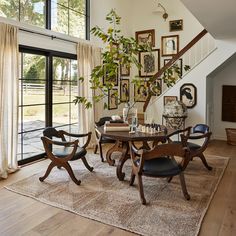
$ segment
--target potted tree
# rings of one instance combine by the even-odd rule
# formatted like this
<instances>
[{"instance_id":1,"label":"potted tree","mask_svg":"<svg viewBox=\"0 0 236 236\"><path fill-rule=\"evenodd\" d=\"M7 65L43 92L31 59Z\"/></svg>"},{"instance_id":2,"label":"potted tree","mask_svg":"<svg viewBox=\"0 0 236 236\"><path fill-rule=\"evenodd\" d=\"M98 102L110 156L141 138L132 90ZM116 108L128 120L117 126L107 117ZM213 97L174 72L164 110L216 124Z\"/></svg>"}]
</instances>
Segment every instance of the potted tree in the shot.
<instances>
[{"instance_id":1,"label":"potted tree","mask_svg":"<svg viewBox=\"0 0 236 236\"><path fill-rule=\"evenodd\" d=\"M136 68L137 72L141 69L141 65L137 58L140 52L145 51L149 52L151 55L151 45L146 43L139 45L133 37L125 37L119 28L121 21L121 17L116 14L115 10L112 10L107 14L106 19L111 26L105 31L98 26L96 26L91 29L91 33L102 40L104 44L104 47L101 55L102 59L102 64L96 67L92 70L90 82L90 88L95 91L101 91L92 97L94 98L89 98L78 96L74 99L75 104L79 103L83 103L86 108L91 108L93 104L102 100L104 101L104 109L108 109L108 105L105 100L108 96L110 91L116 84L116 78L121 66L124 66L129 69L131 68ZM139 88L143 87L142 81L146 79L149 85L142 88L143 93L157 93L160 89L155 77L151 77L143 79L138 76L134 76L130 82ZM163 74L163 81L169 86L173 86L180 75L180 70L177 65L175 65ZM130 102L127 99L126 104L126 112L125 117L128 117L130 110L134 107L135 101ZM113 93L116 99L118 106L121 102L118 92ZM85 79L81 77L79 79L82 83Z\"/></svg>"}]
</instances>

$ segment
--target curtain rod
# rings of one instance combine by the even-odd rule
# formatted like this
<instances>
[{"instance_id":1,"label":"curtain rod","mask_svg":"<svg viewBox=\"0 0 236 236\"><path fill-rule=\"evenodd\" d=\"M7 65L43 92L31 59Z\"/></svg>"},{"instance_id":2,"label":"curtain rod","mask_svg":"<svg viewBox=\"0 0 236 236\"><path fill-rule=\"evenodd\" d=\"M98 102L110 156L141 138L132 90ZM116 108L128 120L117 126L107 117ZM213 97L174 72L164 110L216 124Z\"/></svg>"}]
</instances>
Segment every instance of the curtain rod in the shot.
<instances>
[{"instance_id":1,"label":"curtain rod","mask_svg":"<svg viewBox=\"0 0 236 236\"><path fill-rule=\"evenodd\" d=\"M53 40L54 39L56 39L68 42L77 44L79 42L75 41L74 41L66 39L52 35L49 35L45 33L42 33L26 29L22 28L19 28L20 31L22 31L26 32L40 35L44 36L49 37Z\"/></svg>"}]
</instances>

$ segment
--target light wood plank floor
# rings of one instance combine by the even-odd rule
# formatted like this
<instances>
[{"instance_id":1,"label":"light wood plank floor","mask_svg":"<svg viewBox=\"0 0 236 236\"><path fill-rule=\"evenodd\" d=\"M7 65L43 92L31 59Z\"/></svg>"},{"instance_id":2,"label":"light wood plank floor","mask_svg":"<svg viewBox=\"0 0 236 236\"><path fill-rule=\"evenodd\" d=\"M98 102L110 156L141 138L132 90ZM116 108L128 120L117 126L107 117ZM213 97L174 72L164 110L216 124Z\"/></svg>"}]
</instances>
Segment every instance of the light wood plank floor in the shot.
<instances>
[{"instance_id":1,"label":"light wood plank floor","mask_svg":"<svg viewBox=\"0 0 236 236\"><path fill-rule=\"evenodd\" d=\"M7 180L0 181L0 236L10 236L25 235L29 236L48 235L79 235L92 236L90 235L103 236L109 235L116 236L128 236L133 234L120 229L87 219L66 211L55 208L26 197L11 192L2 188L4 186L46 169L49 160L46 160L24 167L16 173L11 175ZM203 222L199 236L211 236L216 235L221 236L236 235L236 150L236 146L227 145L225 141L212 141L206 151L207 154L231 157L230 161L218 189L214 196Z\"/></svg>"}]
</instances>

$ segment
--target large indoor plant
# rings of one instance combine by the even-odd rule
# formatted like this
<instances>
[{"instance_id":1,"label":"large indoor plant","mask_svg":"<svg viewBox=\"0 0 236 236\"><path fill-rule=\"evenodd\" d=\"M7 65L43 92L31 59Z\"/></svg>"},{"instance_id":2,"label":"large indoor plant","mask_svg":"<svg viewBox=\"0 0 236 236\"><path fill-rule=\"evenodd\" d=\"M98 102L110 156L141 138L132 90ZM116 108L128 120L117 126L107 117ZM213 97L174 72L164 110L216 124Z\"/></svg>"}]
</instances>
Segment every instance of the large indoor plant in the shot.
<instances>
[{"instance_id":1,"label":"large indoor plant","mask_svg":"<svg viewBox=\"0 0 236 236\"><path fill-rule=\"evenodd\" d=\"M115 83L114 79L120 68L121 65L134 69L135 68L137 73L141 69L141 65L137 58L141 51L147 51L151 53L151 45L147 44L139 45L133 37L125 37L119 28L121 17L118 16L114 10L111 10L106 17L106 19L111 26L105 31L97 26L96 26L91 29L91 33L102 40L104 44L104 47L101 56L102 64L95 67L92 71L90 81L90 88L95 91L94 96L91 98L77 96L74 101L76 103L83 103L86 108L91 108L93 104L102 100L104 101L104 110L108 107L106 100L108 96L108 91L114 87ZM163 80L167 85L168 87L173 85L180 75L178 66L174 66L163 74ZM154 77L145 78L148 82L148 86L145 87L143 93L153 94L158 92L159 88L159 85ZM144 79L134 75L130 80L132 84L140 88ZM127 100L126 102L127 112L134 106L135 102L131 102ZM118 104L120 104L121 100L118 93L115 93L114 95ZM80 76L79 80L83 83L84 78Z\"/></svg>"}]
</instances>

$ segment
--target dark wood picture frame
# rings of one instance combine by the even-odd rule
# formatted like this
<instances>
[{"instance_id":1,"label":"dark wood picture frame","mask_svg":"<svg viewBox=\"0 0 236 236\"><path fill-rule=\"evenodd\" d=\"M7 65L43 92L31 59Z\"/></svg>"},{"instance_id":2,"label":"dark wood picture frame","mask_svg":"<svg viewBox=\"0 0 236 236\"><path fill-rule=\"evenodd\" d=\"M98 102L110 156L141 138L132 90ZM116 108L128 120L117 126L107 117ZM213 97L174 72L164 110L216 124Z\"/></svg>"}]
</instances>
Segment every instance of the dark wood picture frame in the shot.
<instances>
[{"instance_id":1,"label":"dark wood picture frame","mask_svg":"<svg viewBox=\"0 0 236 236\"><path fill-rule=\"evenodd\" d=\"M161 45L162 55L163 57L168 56L172 56L176 55L179 51L179 35L170 35L168 36L162 36L161 39Z\"/></svg>"},{"instance_id":2,"label":"dark wood picture frame","mask_svg":"<svg viewBox=\"0 0 236 236\"><path fill-rule=\"evenodd\" d=\"M177 20L175 20L169 21L169 30L170 32L177 31L182 31L183 29L183 20L181 19Z\"/></svg>"},{"instance_id":3,"label":"dark wood picture frame","mask_svg":"<svg viewBox=\"0 0 236 236\"><path fill-rule=\"evenodd\" d=\"M186 83L182 85L180 89L180 101L181 101L185 104L187 108L193 108L197 103L197 89L195 85L191 83Z\"/></svg>"},{"instance_id":4,"label":"dark wood picture frame","mask_svg":"<svg viewBox=\"0 0 236 236\"><path fill-rule=\"evenodd\" d=\"M120 64L120 76L130 76L130 67L128 65L124 65Z\"/></svg>"},{"instance_id":5,"label":"dark wood picture frame","mask_svg":"<svg viewBox=\"0 0 236 236\"><path fill-rule=\"evenodd\" d=\"M118 99L115 95L114 97L114 93L118 93L118 89L114 88L112 90L111 88L108 92L108 110L111 110L118 109Z\"/></svg>"},{"instance_id":6,"label":"dark wood picture frame","mask_svg":"<svg viewBox=\"0 0 236 236\"><path fill-rule=\"evenodd\" d=\"M135 32L135 36L137 43L141 45L148 42L149 43L150 43L152 47L155 47L155 30L153 29L149 29L151 30L147 30L139 31Z\"/></svg>"},{"instance_id":7,"label":"dark wood picture frame","mask_svg":"<svg viewBox=\"0 0 236 236\"><path fill-rule=\"evenodd\" d=\"M177 60L174 64L178 63L176 64L178 65L180 69L180 74L182 78L183 72L183 59L181 58ZM172 59L164 59L164 67L168 62Z\"/></svg>"},{"instance_id":8,"label":"dark wood picture frame","mask_svg":"<svg viewBox=\"0 0 236 236\"><path fill-rule=\"evenodd\" d=\"M178 99L178 97L176 96L165 96L163 97L163 101L164 107L168 102L177 101Z\"/></svg>"},{"instance_id":9,"label":"dark wood picture frame","mask_svg":"<svg viewBox=\"0 0 236 236\"><path fill-rule=\"evenodd\" d=\"M123 102L128 102L130 99L130 83L129 79L121 79L120 82L120 101Z\"/></svg>"},{"instance_id":10,"label":"dark wood picture frame","mask_svg":"<svg viewBox=\"0 0 236 236\"><path fill-rule=\"evenodd\" d=\"M142 66L139 72L139 76L142 77L151 77L153 76L159 71L160 67L160 49L155 49L150 52L146 52L144 51L139 53L139 61Z\"/></svg>"},{"instance_id":11,"label":"dark wood picture frame","mask_svg":"<svg viewBox=\"0 0 236 236\"><path fill-rule=\"evenodd\" d=\"M138 87L134 84L134 101L137 102L145 102L148 96L148 82L143 80L142 82L141 80L141 85L142 86Z\"/></svg>"},{"instance_id":12,"label":"dark wood picture frame","mask_svg":"<svg viewBox=\"0 0 236 236\"><path fill-rule=\"evenodd\" d=\"M117 64L117 72L115 76L114 77L114 86L118 86L118 82L119 72L119 68ZM103 80L103 86L107 85L106 84L106 78L104 75Z\"/></svg>"}]
</instances>

